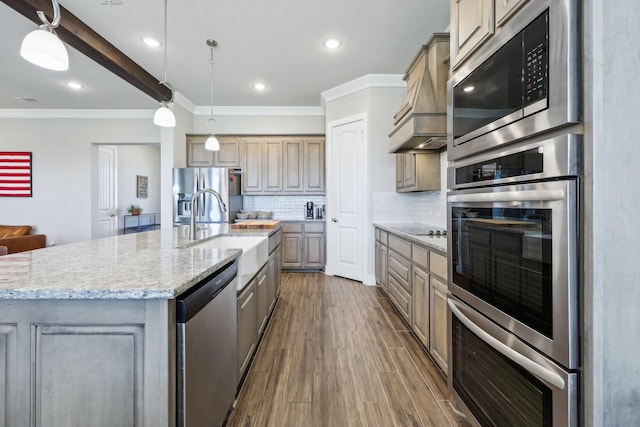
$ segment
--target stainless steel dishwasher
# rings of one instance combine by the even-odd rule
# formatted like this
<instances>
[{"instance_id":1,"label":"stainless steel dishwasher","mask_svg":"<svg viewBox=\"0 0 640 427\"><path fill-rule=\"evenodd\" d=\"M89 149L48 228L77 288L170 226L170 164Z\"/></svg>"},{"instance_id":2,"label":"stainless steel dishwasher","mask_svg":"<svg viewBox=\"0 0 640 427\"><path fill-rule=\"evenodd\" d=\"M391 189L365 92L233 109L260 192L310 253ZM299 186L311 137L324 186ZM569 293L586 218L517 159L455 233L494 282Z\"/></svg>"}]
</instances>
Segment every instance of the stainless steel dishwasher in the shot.
<instances>
[{"instance_id":1,"label":"stainless steel dishwasher","mask_svg":"<svg viewBox=\"0 0 640 427\"><path fill-rule=\"evenodd\" d=\"M177 427L217 427L222 426L235 398L237 383L237 323L236 290L237 265L235 261L176 299L177 342Z\"/></svg>"}]
</instances>

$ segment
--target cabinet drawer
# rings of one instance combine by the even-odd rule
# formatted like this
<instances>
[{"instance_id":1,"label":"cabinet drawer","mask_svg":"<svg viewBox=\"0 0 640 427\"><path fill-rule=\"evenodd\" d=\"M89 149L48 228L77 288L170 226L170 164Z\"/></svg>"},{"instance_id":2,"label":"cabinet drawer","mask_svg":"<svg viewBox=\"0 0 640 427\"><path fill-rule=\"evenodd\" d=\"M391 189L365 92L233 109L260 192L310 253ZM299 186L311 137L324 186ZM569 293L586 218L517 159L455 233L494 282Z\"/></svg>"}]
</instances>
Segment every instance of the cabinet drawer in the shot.
<instances>
[{"instance_id":1,"label":"cabinet drawer","mask_svg":"<svg viewBox=\"0 0 640 427\"><path fill-rule=\"evenodd\" d=\"M447 259L446 257L432 251L430 253L430 260L429 264L431 273L437 276L441 279L446 283L448 281L447 272Z\"/></svg>"},{"instance_id":2,"label":"cabinet drawer","mask_svg":"<svg viewBox=\"0 0 640 427\"><path fill-rule=\"evenodd\" d=\"M393 250L408 259L411 259L411 248L412 244L408 241L394 235L389 235L388 242L389 248Z\"/></svg>"},{"instance_id":3,"label":"cabinet drawer","mask_svg":"<svg viewBox=\"0 0 640 427\"><path fill-rule=\"evenodd\" d=\"M307 233L324 233L324 225L323 221L318 223L304 223L304 231Z\"/></svg>"},{"instance_id":4,"label":"cabinet drawer","mask_svg":"<svg viewBox=\"0 0 640 427\"><path fill-rule=\"evenodd\" d=\"M282 227L282 231L285 233L302 233L303 231L303 224L301 223L284 223Z\"/></svg>"},{"instance_id":5,"label":"cabinet drawer","mask_svg":"<svg viewBox=\"0 0 640 427\"><path fill-rule=\"evenodd\" d=\"M389 297L400 313L401 315L408 324L410 324L411 302L411 295L407 293L397 280L393 276L389 275L389 282L388 293Z\"/></svg>"},{"instance_id":6,"label":"cabinet drawer","mask_svg":"<svg viewBox=\"0 0 640 427\"><path fill-rule=\"evenodd\" d=\"M385 230L380 230L380 241L383 245L388 246L388 236L389 236L388 232L384 231Z\"/></svg>"},{"instance_id":7,"label":"cabinet drawer","mask_svg":"<svg viewBox=\"0 0 640 427\"><path fill-rule=\"evenodd\" d=\"M270 255L281 243L282 235L282 234L281 230L280 230L269 236L268 241L268 245Z\"/></svg>"},{"instance_id":8,"label":"cabinet drawer","mask_svg":"<svg viewBox=\"0 0 640 427\"><path fill-rule=\"evenodd\" d=\"M429 253L427 249L420 246L414 244L412 248L412 260L415 266L419 266L422 270L428 271Z\"/></svg>"},{"instance_id":9,"label":"cabinet drawer","mask_svg":"<svg viewBox=\"0 0 640 427\"><path fill-rule=\"evenodd\" d=\"M409 262L392 251L389 251L388 262L388 268L391 273L395 274L398 281L406 291L410 294L411 292L410 282L411 266Z\"/></svg>"}]
</instances>

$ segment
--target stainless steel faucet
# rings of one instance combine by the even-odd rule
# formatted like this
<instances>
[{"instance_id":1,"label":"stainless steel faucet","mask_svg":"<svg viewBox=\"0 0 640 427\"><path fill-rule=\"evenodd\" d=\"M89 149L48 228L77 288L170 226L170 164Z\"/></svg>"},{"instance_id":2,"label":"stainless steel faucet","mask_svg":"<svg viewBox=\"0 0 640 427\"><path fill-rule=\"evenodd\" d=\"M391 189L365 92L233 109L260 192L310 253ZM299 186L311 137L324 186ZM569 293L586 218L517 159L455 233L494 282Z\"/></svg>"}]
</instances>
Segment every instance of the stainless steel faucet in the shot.
<instances>
[{"instance_id":1,"label":"stainless steel faucet","mask_svg":"<svg viewBox=\"0 0 640 427\"><path fill-rule=\"evenodd\" d=\"M195 192L192 197L191 201L192 207L190 213L190 222L189 237L192 241L196 239L196 222L195 220L196 210L200 210L198 205L198 209L195 208L198 204L198 198L206 193L212 194L217 198L219 206L221 212L227 212L227 208L221 197L219 193L214 190L210 188L205 188Z\"/></svg>"}]
</instances>

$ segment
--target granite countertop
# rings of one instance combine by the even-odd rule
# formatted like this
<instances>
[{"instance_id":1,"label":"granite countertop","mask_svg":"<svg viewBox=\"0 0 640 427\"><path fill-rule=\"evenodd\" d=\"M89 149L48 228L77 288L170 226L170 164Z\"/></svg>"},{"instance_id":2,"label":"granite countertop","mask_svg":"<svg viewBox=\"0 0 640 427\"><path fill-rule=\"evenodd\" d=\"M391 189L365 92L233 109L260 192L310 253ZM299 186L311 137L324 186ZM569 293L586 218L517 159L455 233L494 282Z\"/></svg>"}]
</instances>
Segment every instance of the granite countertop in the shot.
<instances>
[{"instance_id":1,"label":"granite countertop","mask_svg":"<svg viewBox=\"0 0 640 427\"><path fill-rule=\"evenodd\" d=\"M229 234L238 235L268 235L278 229L231 230L228 224L209 224L197 232L197 240L188 240L188 226L183 226L73 243L0 257L0 299L173 299L221 267L240 256L241 250L229 249L193 248L192 246L219 235Z\"/></svg>"},{"instance_id":2,"label":"granite countertop","mask_svg":"<svg viewBox=\"0 0 640 427\"><path fill-rule=\"evenodd\" d=\"M440 252L445 255L447 254L447 237L438 236L418 235L410 234L399 230L393 227L404 227L419 224L399 223L374 223L374 226L401 237L412 242Z\"/></svg>"}]
</instances>

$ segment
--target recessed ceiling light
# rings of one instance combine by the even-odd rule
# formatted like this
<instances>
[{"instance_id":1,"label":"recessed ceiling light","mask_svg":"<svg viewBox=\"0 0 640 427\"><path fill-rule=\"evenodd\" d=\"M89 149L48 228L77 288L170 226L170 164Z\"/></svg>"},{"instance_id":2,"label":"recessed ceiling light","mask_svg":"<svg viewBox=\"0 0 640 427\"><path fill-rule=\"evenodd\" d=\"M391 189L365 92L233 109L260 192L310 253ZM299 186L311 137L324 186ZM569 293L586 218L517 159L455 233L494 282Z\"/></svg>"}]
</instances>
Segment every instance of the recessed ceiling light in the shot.
<instances>
[{"instance_id":1,"label":"recessed ceiling light","mask_svg":"<svg viewBox=\"0 0 640 427\"><path fill-rule=\"evenodd\" d=\"M463 91L469 93L467 92L471 92L476 88L473 86L468 86L463 88Z\"/></svg>"},{"instance_id":2,"label":"recessed ceiling light","mask_svg":"<svg viewBox=\"0 0 640 427\"><path fill-rule=\"evenodd\" d=\"M66 81L66 85L71 88L77 90L82 89L84 86L81 84L77 82L71 81L67 82Z\"/></svg>"},{"instance_id":3,"label":"recessed ceiling light","mask_svg":"<svg viewBox=\"0 0 640 427\"><path fill-rule=\"evenodd\" d=\"M142 41L146 46L153 48L157 48L161 46L161 43L157 40L151 37L144 37L143 36Z\"/></svg>"},{"instance_id":4,"label":"recessed ceiling light","mask_svg":"<svg viewBox=\"0 0 640 427\"><path fill-rule=\"evenodd\" d=\"M263 83L261 82L257 82L253 84L254 89L258 91L263 91L266 89L266 85Z\"/></svg>"},{"instance_id":5,"label":"recessed ceiling light","mask_svg":"<svg viewBox=\"0 0 640 427\"><path fill-rule=\"evenodd\" d=\"M326 48L331 49L335 49L341 46L341 41L337 39L332 38L330 39L325 40L324 45Z\"/></svg>"}]
</instances>

